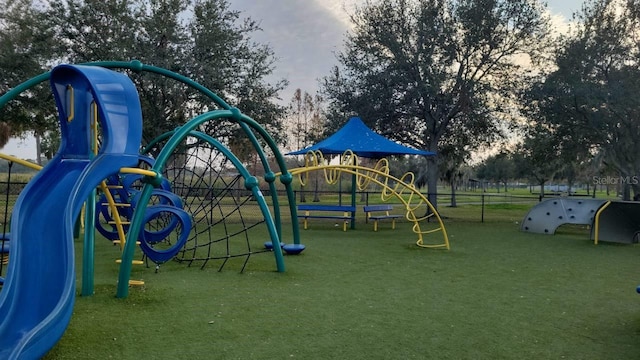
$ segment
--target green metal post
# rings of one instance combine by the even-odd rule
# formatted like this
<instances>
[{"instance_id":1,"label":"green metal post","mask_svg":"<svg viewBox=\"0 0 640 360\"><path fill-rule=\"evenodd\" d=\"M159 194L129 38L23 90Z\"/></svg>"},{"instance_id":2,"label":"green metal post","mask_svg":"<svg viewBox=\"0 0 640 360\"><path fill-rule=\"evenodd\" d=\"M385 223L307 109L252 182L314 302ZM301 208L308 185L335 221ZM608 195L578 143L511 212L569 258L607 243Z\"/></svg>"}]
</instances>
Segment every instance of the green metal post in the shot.
<instances>
[{"instance_id":1,"label":"green metal post","mask_svg":"<svg viewBox=\"0 0 640 360\"><path fill-rule=\"evenodd\" d=\"M352 176L351 198L351 205L355 210L356 206L356 177L355 172ZM356 212L354 210L351 214L351 229L355 229L355 216Z\"/></svg>"}]
</instances>

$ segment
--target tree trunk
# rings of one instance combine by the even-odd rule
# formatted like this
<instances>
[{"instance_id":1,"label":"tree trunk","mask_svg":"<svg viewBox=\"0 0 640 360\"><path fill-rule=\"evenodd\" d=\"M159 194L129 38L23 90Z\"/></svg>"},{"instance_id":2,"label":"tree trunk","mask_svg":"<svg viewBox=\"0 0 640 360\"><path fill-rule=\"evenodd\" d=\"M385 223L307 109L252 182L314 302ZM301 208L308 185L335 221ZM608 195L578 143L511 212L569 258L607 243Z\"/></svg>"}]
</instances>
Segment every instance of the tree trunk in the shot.
<instances>
[{"instance_id":1,"label":"tree trunk","mask_svg":"<svg viewBox=\"0 0 640 360\"><path fill-rule=\"evenodd\" d=\"M36 144L36 163L41 166L42 166L42 160L41 141L41 137L38 133L34 133L34 136Z\"/></svg>"},{"instance_id":2,"label":"tree trunk","mask_svg":"<svg viewBox=\"0 0 640 360\"><path fill-rule=\"evenodd\" d=\"M437 155L427 157L427 198L434 208L437 209L437 185L439 176Z\"/></svg>"},{"instance_id":3,"label":"tree trunk","mask_svg":"<svg viewBox=\"0 0 640 360\"><path fill-rule=\"evenodd\" d=\"M300 188L300 202L304 203L305 202L306 202L305 190L305 186L303 185L301 185Z\"/></svg>"},{"instance_id":4,"label":"tree trunk","mask_svg":"<svg viewBox=\"0 0 640 360\"><path fill-rule=\"evenodd\" d=\"M317 171L314 171L314 184L315 182L314 195L313 202L320 202L319 193L318 179L317 175Z\"/></svg>"},{"instance_id":5,"label":"tree trunk","mask_svg":"<svg viewBox=\"0 0 640 360\"><path fill-rule=\"evenodd\" d=\"M622 185L622 200L625 201L630 201L631 199L630 192L631 194L631 187L629 183L626 183Z\"/></svg>"},{"instance_id":6,"label":"tree trunk","mask_svg":"<svg viewBox=\"0 0 640 360\"><path fill-rule=\"evenodd\" d=\"M635 175L632 179L630 184L633 191L633 201L640 201L640 186L638 183L638 177L636 176Z\"/></svg>"},{"instance_id":7,"label":"tree trunk","mask_svg":"<svg viewBox=\"0 0 640 360\"><path fill-rule=\"evenodd\" d=\"M451 202L450 206L453 207L457 207L456 192L456 187L455 180L454 180L452 181L451 182Z\"/></svg>"}]
</instances>

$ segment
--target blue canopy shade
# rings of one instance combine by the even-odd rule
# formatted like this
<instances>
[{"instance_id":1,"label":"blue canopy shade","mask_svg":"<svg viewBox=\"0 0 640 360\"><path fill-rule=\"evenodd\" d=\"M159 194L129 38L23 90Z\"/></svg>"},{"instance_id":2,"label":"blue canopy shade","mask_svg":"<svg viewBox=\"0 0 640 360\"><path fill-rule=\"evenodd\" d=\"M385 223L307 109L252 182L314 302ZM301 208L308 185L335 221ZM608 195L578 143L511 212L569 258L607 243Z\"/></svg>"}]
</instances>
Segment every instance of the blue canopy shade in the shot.
<instances>
[{"instance_id":1,"label":"blue canopy shade","mask_svg":"<svg viewBox=\"0 0 640 360\"><path fill-rule=\"evenodd\" d=\"M436 154L429 151L419 150L402 145L388 139L376 133L366 126L359 117L352 117L344 126L331 136L313 145L303 149L287 153L287 155L303 155L310 151L320 151L324 154L341 154L350 149L355 155L367 158L382 158L391 155L415 155L432 156Z\"/></svg>"}]
</instances>

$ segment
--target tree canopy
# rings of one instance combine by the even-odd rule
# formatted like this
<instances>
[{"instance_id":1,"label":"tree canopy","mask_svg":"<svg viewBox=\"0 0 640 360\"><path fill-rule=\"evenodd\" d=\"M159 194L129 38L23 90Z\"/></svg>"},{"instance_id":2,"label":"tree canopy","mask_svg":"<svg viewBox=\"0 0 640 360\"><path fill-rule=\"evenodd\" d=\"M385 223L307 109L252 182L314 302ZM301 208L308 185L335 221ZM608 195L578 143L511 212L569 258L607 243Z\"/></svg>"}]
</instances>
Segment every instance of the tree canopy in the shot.
<instances>
[{"instance_id":1,"label":"tree canopy","mask_svg":"<svg viewBox=\"0 0 640 360\"><path fill-rule=\"evenodd\" d=\"M466 154L499 138L505 128L501 122L509 118L516 92L526 78L526 63L534 62L545 48L549 27L548 19L543 14L544 8L537 1L527 0L392 0L388 1L367 1L350 16L355 28L346 36L344 51L338 54L339 65L323 81L323 90L329 102L328 119L337 126L355 112L370 126L390 138L417 148L438 152L444 146ZM427 176L429 200L436 205L438 173L437 157L429 160Z\"/></svg>"},{"instance_id":2,"label":"tree canopy","mask_svg":"<svg viewBox=\"0 0 640 360\"><path fill-rule=\"evenodd\" d=\"M140 60L144 63L167 69L189 77L215 92L228 102L259 122L278 140L286 107L277 104L278 94L286 85L285 79L270 84L266 79L274 70L275 56L267 45L258 44L250 38L253 33L261 30L256 22L250 19L242 19L239 12L231 10L226 0L99 0L35 2L24 0L16 0L0 11L0 49L5 50L0 53L0 84L6 84L2 92L35 75L50 70L53 65L60 63L78 63L109 60L120 61ZM212 102L170 79L147 73L129 73L136 84L141 98L144 119L143 138L146 143L165 132L173 129L199 113L216 108ZM15 110L12 116L7 116L17 135L25 131L48 132L56 129L55 117L43 115L43 121L38 123L33 120L38 113L53 114L53 103L47 104L42 94L28 93L17 101L7 111ZM239 128L221 123L208 125L208 132L215 131L217 137L227 141L237 136ZM35 105L25 100L36 101Z\"/></svg>"},{"instance_id":3,"label":"tree canopy","mask_svg":"<svg viewBox=\"0 0 640 360\"><path fill-rule=\"evenodd\" d=\"M640 143L636 140L640 131L640 99L636 95L640 89L640 20L639 16L640 3L635 1L596 0L587 2L576 16L581 25L571 34L565 37L555 56L555 68L537 81L532 83L528 93L528 104L533 111L533 126L543 126L550 130L546 136L555 136L559 154L569 163L573 164L593 158L597 153L604 162L618 171L621 176L628 178L640 175ZM623 198L630 200L628 186ZM637 194L640 189L637 184L631 183Z\"/></svg>"}]
</instances>

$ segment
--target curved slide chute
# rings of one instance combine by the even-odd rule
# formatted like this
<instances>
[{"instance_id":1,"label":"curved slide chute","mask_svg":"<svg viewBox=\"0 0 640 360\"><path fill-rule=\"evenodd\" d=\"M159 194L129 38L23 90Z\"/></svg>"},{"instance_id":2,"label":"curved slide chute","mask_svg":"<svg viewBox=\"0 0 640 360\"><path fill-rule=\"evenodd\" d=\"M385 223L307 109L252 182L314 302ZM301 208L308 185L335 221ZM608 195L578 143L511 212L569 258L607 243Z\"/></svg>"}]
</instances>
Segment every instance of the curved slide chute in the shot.
<instances>
[{"instance_id":1,"label":"curved slide chute","mask_svg":"<svg viewBox=\"0 0 640 360\"><path fill-rule=\"evenodd\" d=\"M32 179L21 193L13 210L11 226L12 240L10 244L11 257L5 283L0 293L0 359L38 359L48 352L62 336L71 318L75 295L75 278L73 226L83 203L104 178L119 172L119 168L137 165L141 135L141 113L138 95L134 85L125 75L97 67L62 65L52 70L50 79L59 114L62 137L61 147L56 156ZM92 119L99 122L102 139L100 151L95 157L91 155L92 135Z\"/></svg>"}]
</instances>

